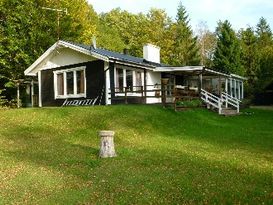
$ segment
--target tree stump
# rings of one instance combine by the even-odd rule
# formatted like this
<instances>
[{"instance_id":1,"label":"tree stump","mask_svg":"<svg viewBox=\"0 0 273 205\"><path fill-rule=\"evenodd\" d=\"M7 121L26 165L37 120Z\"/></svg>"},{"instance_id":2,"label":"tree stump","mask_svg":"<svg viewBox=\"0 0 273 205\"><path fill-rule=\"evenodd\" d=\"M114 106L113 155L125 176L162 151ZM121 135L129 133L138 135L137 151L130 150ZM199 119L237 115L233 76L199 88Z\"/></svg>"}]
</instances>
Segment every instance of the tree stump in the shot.
<instances>
[{"instance_id":1,"label":"tree stump","mask_svg":"<svg viewBox=\"0 0 273 205\"><path fill-rule=\"evenodd\" d=\"M104 158L112 157L116 157L116 155L114 145L114 136L115 132L113 131L106 131L104 130L99 132L99 135L101 138L100 150L99 157Z\"/></svg>"}]
</instances>

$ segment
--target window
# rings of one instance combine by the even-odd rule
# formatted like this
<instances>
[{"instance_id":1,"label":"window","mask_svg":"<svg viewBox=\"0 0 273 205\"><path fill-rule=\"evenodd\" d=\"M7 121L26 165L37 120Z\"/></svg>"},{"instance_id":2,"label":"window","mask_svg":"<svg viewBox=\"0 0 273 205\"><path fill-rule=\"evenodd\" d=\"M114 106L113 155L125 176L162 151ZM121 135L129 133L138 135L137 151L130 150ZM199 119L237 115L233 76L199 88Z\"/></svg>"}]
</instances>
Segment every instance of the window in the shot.
<instances>
[{"instance_id":1,"label":"window","mask_svg":"<svg viewBox=\"0 0 273 205\"><path fill-rule=\"evenodd\" d=\"M54 71L54 82L55 98L69 98L86 97L86 87L85 72L85 68L83 67L78 67L80 68L76 68L64 70Z\"/></svg>"},{"instance_id":2,"label":"window","mask_svg":"<svg viewBox=\"0 0 273 205\"><path fill-rule=\"evenodd\" d=\"M141 87L139 86L142 86L142 77L140 76L142 76L140 71L135 71L135 85L136 87L137 85L136 90L141 90Z\"/></svg>"},{"instance_id":3,"label":"window","mask_svg":"<svg viewBox=\"0 0 273 205\"><path fill-rule=\"evenodd\" d=\"M133 71L131 70L126 70L126 86L128 89L128 90L132 91L133 89Z\"/></svg>"},{"instance_id":4,"label":"window","mask_svg":"<svg viewBox=\"0 0 273 205\"><path fill-rule=\"evenodd\" d=\"M123 75L123 69L116 69L116 85L115 87L119 90L117 91L122 92L123 90L123 78L124 80Z\"/></svg>"},{"instance_id":5,"label":"window","mask_svg":"<svg viewBox=\"0 0 273 205\"><path fill-rule=\"evenodd\" d=\"M59 73L58 75L57 73L57 95L64 95L64 76L63 78L64 74L63 73Z\"/></svg>"},{"instance_id":6,"label":"window","mask_svg":"<svg viewBox=\"0 0 273 205\"><path fill-rule=\"evenodd\" d=\"M84 92L84 70L78 70L80 71L76 71L76 75L77 87L77 94L83 94Z\"/></svg>"},{"instance_id":7,"label":"window","mask_svg":"<svg viewBox=\"0 0 273 205\"><path fill-rule=\"evenodd\" d=\"M74 94L74 73L72 72L67 72L66 75L67 94L69 95L70 94Z\"/></svg>"},{"instance_id":8,"label":"window","mask_svg":"<svg viewBox=\"0 0 273 205\"><path fill-rule=\"evenodd\" d=\"M116 68L115 71L115 87L117 88L116 91L122 92L126 91L124 89L125 86L127 89L127 91L136 91L141 90L141 87L139 86L143 86L142 78L143 72L144 71L139 70L125 69L128 68L124 66L124 68Z\"/></svg>"}]
</instances>

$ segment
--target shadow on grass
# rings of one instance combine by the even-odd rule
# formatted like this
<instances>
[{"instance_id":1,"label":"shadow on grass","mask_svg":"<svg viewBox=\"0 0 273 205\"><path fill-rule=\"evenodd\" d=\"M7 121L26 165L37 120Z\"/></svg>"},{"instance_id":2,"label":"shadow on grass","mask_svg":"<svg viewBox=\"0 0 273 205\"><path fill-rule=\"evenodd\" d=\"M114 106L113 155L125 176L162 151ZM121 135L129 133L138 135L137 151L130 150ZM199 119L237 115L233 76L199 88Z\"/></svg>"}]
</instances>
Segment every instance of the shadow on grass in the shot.
<instances>
[{"instance_id":1,"label":"shadow on grass","mask_svg":"<svg viewBox=\"0 0 273 205\"><path fill-rule=\"evenodd\" d=\"M18 160L19 161L27 161L38 165L47 167L64 172L68 174L72 174L82 178L87 178L81 170L87 169L92 169L99 166L98 153L99 152L98 145L97 146L78 144L74 144L66 140L67 134L58 135L58 129L55 130L51 128L50 130L46 127L42 127L30 129L25 125L15 127L7 132L5 138L8 144L10 141L12 145L9 149L0 149L6 155ZM99 139L95 136L90 136L95 138L95 141Z\"/></svg>"},{"instance_id":2,"label":"shadow on grass","mask_svg":"<svg viewBox=\"0 0 273 205\"><path fill-rule=\"evenodd\" d=\"M180 112L175 112L169 109L164 109L159 106L143 106L141 113L138 106L124 106L116 109L119 111L123 110L123 114L119 116L113 115L117 123L110 128L118 131L120 141L129 130L129 134L136 133L140 136L151 137L155 137L159 136L168 138L183 139L192 139L207 143L221 147L229 148L245 149L252 151L259 151L273 154L273 131L272 127L273 121L273 112L254 111L254 115L243 115L231 117L224 117L204 109L197 109Z\"/></svg>"},{"instance_id":3,"label":"shadow on grass","mask_svg":"<svg viewBox=\"0 0 273 205\"><path fill-rule=\"evenodd\" d=\"M258 172L250 167L244 167L239 165L231 164L219 161L211 161L198 156L170 150L154 150L141 149L134 150L134 154L126 157L122 156L108 161L95 169L96 171L95 186L91 190L90 201L96 202L96 204L148 204L244 204L269 204L273 202L273 199L271 195L273 182L272 173L269 169L267 172Z\"/></svg>"},{"instance_id":4,"label":"shadow on grass","mask_svg":"<svg viewBox=\"0 0 273 205\"><path fill-rule=\"evenodd\" d=\"M97 202L101 204L122 204L131 203L140 204L149 203L153 204L210 203L220 204L237 203L272 203L270 196L272 190L272 171L258 171L249 166L241 166L240 162L232 163L232 158L227 164L227 160L211 160L195 153L199 150L198 144L186 151L176 149L176 146L183 144L185 140L194 140L200 144L206 143L224 150L231 148L246 149L250 152L257 152L272 153L272 129L268 123L273 122L269 115L261 112L253 116L240 116L232 118L225 118L204 110L196 110L177 113L160 107L139 106L124 106L102 107L94 109L70 108L62 110L57 109L41 110L43 117L41 124L37 122L34 126L25 122L20 124L13 122L13 127L1 132L6 143L13 145L0 147L1 152L7 157L23 162L55 170L64 174L63 179L72 182L64 185L64 190L54 192L46 199L59 204L86 202ZM100 129L111 129L117 131L118 158L102 160L98 160L98 151L99 139L95 133ZM162 143L166 142L166 146L154 144L159 137ZM128 143L133 140L137 143L135 147L129 147ZM221 154L212 149L213 155ZM148 145L140 144L143 139ZM86 185L92 180L92 185ZM39 186L34 189L39 192ZM52 117L54 122L49 122ZM75 177L71 181L70 176ZM249 135L246 131L251 131Z\"/></svg>"}]
</instances>

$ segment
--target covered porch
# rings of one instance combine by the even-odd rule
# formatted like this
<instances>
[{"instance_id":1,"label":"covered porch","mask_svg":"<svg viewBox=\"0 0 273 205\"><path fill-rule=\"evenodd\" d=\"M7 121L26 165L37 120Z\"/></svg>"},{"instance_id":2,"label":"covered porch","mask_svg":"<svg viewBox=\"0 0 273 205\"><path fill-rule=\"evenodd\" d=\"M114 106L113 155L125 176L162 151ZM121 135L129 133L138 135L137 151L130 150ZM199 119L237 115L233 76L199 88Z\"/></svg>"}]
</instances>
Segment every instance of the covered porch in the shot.
<instances>
[{"instance_id":1,"label":"covered porch","mask_svg":"<svg viewBox=\"0 0 273 205\"><path fill-rule=\"evenodd\" d=\"M241 100L244 98L244 86L243 82L244 78L240 76L232 74L228 74L220 72L201 66L187 66L183 67L160 67L155 70L155 72L161 72L163 78L169 78L171 83L173 81L174 88L172 99L176 110L177 101L191 100L198 97L207 107L209 109L217 110L219 114L227 115L232 114L238 114Z\"/></svg>"},{"instance_id":2,"label":"covered porch","mask_svg":"<svg viewBox=\"0 0 273 205\"><path fill-rule=\"evenodd\" d=\"M196 94L200 94L202 89L207 91L217 96L221 96L221 93L224 92L237 99L242 100L244 97L244 86L243 82L245 78L234 74L227 74L220 72L201 66L186 66L182 67L160 67L156 68L155 72L162 72L162 78L169 78L169 84L174 85L174 88L180 89L186 91L191 95L194 91Z\"/></svg>"}]
</instances>

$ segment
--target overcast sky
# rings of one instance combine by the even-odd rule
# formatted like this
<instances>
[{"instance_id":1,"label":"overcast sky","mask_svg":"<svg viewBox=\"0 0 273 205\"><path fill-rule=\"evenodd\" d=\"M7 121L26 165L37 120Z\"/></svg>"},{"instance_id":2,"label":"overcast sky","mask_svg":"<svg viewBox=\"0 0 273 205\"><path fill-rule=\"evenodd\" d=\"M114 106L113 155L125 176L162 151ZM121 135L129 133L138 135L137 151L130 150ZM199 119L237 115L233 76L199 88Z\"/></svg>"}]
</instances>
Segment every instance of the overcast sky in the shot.
<instances>
[{"instance_id":1,"label":"overcast sky","mask_svg":"<svg viewBox=\"0 0 273 205\"><path fill-rule=\"evenodd\" d=\"M234 29L246 28L248 26L246 25L255 26L262 15L270 25L271 29L273 29L273 0L185 0L181 2L185 6L190 18L190 22L193 30L195 30L197 25L200 21L206 22L210 30L214 32L218 20L226 20L226 19L230 21ZM176 14L178 5L180 0L88 0L88 2L92 4L94 8L97 13L103 12L107 12L114 8L120 7L121 9L136 13L140 12L147 13L151 7L163 9L167 12L169 16L175 19Z\"/></svg>"}]
</instances>

